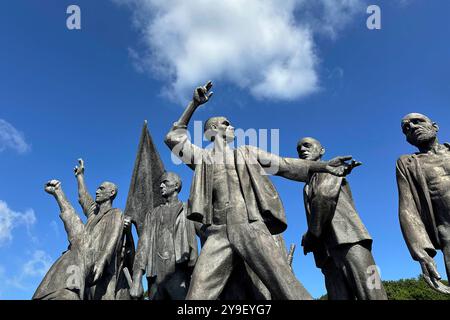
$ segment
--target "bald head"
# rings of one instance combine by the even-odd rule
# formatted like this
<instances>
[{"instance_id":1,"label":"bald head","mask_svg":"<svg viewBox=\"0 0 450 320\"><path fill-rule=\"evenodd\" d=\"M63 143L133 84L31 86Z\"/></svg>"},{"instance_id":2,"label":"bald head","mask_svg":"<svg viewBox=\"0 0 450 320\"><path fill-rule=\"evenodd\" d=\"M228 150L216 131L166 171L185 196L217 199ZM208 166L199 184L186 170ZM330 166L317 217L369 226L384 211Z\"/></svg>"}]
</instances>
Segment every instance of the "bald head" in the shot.
<instances>
[{"instance_id":1,"label":"bald head","mask_svg":"<svg viewBox=\"0 0 450 320\"><path fill-rule=\"evenodd\" d=\"M403 117L401 124L402 130L405 135L408 142L416 147L421 148L425 145L427 145L435 141L439 127L431 119L424 115L419 113L410 113Z\"/></svg>"},{"instance_id":2,"label":"bald head","mask_svg":"<svg viewBox=\"0 0 450 320\"><path fill-rule=\"evenodd\" d=\"M308 160L317 161L321 159L325 152L325 150L322 145L318 140L311 137L305 137L300 140L297 144L297 151L300 159Z\"/></svg>"},{"instance_id":3,"label":"bald head","mask_svg":"<svg viewBox=\"0 0 450 320\"><path fill-rule=\"evenodd\" d=\"M96 193L96 200L94 200L98 203L101 203L109 200L112 201L115 199L116 195L117 195L118 189L117 185L111 182L105 181L97 188Z\"/></svg>"},{"instance_id":4,"label":"bald head","mask_svg":"<svg viewBox=\"0 0 450 320\"><path fill-rule=\"evenodd\" d=\"M166 198L170 196L176 192L177 193L181 192L182 186L182 181L180 177L180 176L175 173L171 172L166 172L161 176L160 183L160 188L162 196Z\"/></svg>"},{"instance_id":5,"label":"bald head","mask_svg":"<svg viewBox=\"0 0 450 320\"><path fill-rule=\"evenodd\" d=\"M235 138L234 131L234 127L232 127L230 122L227 118L222 116L212 117L207 120L204 127L204 132L205 136L208 140L213 141L218 137L224 139L228 142L232 142Z\"/></svg>"}]
</instances>

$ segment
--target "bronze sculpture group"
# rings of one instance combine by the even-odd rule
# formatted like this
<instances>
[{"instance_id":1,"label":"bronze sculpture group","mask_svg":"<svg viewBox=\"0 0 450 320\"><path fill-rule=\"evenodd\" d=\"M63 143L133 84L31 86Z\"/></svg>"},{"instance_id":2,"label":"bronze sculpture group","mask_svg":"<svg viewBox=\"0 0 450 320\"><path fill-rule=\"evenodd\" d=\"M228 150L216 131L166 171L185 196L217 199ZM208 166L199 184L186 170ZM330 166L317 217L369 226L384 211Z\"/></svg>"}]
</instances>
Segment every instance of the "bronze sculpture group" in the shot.
<instances>
[{"instance_id":1,"label":"bronze sculpture group","mask_svg":"<svg viewBox=\"0 0 450 320\"><path fill-rule=\"evenodd\" d=\"M313 253L316 264L323 274L329 299L387 300L371 251L372 239L356 211L349 183L345 177L361 164L350 157L337 157L329 161L322 160L325 150L319 141L310 137L301 139L297 144L298 158L284 158L252 146L230 147L235 138L234 129L226 117L214 117L207 120L204 129L205 135L212 143L212 149L202 149L189 141L187 127L194 112L211 98L212 82L194 90L193 99L166 135L165 142L173 154L194 171L188 202L184 203L177 198L183 184L177 174L165 171L145 126L140 145L129 196L124 214L111 206L118 191L115 184L104 181L97 190L95 200L90 196L84 182L84 162L80 159L75 174L78 184L79 202L88 221L84 224L64 195L59 180L50 180L44 190L54 196L60 208L60 215L68 235L69 247L51 268L34 294L33 299L110 300L143 298L142 279L145 273L148 284L148 298L154 300L275 299L306 300L313 299L292 271L282 234L287 228L286 215L279 195L270 179L269 174L304 183L304 202L308 229L302 238L303 254ZM450 144L439 144L437 137L438 126L424 115L414 113L403 117L402 128L408 142L420 149L417 154L401 156L397 163L397 178L399 193L399 213L401 229L413 259L419 262L424 276L429 285L441 292L450 292L442 283L433 258L438 250L443 251L448 276L450 268ZM135 251L130 221L136 225L139 237ZM369 278L375 279L378 285L369 285ZM198 251L197 236L202 244Z\"/></svg>"}]
</instances>

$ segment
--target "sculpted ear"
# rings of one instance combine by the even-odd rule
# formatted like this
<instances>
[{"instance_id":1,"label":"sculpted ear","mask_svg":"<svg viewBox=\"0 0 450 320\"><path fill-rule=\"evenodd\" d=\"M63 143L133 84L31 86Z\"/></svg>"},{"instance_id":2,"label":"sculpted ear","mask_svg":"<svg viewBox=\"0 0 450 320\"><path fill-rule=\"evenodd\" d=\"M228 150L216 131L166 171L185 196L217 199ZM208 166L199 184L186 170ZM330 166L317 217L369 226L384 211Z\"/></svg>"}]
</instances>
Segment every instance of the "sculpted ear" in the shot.
<instances>
[{"instance_id":1,"label":"sculpted ear","mask_svg":"<svg viewBox=\"0 0 450 320\"><path fill-rule=\"evenodd\" d=\"M439 125L438 127L437 123L433 122L433 126L436 130L437 133L439 130Z\"/></svg>"}]
</instances>

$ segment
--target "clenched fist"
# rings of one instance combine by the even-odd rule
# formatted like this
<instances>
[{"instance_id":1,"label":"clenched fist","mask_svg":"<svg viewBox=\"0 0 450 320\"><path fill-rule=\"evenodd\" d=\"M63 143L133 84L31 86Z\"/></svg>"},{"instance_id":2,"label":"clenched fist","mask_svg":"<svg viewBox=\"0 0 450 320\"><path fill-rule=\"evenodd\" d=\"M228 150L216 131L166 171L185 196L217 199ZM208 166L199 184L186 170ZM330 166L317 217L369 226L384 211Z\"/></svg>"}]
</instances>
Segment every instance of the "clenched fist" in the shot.
<instances>
[{"instance_id":1,"label":"clenched fist","mask_svg":"<svg viewBox=\"0 0 450 320\"><path fill-rule=\"evenodd\" d=\"M59 189L60 191L61 183L61 182L57 180L50 180L52 181L48 181L45 185L45 191L50 194L54 195Z\"/></svg>"}]
</instances>

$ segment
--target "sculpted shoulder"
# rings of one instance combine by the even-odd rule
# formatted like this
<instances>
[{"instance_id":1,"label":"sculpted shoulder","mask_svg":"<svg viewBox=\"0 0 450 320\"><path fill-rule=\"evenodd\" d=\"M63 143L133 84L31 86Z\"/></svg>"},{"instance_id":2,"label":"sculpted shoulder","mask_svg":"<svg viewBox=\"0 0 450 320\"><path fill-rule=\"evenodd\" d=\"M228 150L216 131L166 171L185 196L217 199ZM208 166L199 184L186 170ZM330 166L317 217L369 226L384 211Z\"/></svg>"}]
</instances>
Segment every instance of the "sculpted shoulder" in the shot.
<instances>
[{"instance_id":1,"label":"sculpted shoulder","mask_svg":"<svg viewBox=\"0 0 450 320\"><path fill-rule=\"evenodd\" d=\"M117 208L112 208L108 213L108 214L113 216L117 218L122 218L122 213L121 209Z\"/></svg>"},{"instance_id":2,"label":"sculpted shoulder","mask_svg":"<svg viewBox=\"0 0 450 320\"><path fill-rule=\"evenodd\" d=\"M397 160L397 164L403 163L407 163L411 161L413 154L407 154L400 156Z\"/></svg>"}]
</instances>

